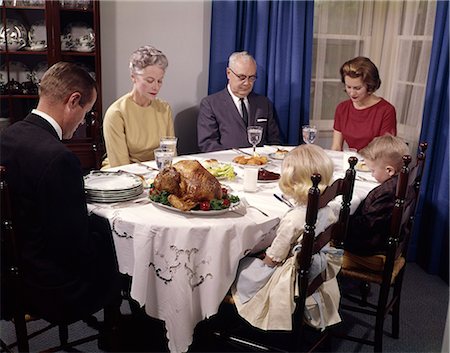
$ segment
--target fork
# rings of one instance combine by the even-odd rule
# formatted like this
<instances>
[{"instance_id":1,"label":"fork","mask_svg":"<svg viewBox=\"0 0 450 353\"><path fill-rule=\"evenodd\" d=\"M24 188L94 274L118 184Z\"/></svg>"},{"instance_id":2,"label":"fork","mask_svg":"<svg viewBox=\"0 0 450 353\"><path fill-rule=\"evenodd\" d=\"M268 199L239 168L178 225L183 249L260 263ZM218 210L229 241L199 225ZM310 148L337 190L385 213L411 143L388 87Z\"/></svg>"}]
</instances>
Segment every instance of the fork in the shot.
<instances>
[{"instance_id":1,"label":"fork","mask_svg":"<svg viewBox=\"0 0 450 353\"><path fill-rule=\"evenodd\" d=\"M143 163L139 161L137 162L135 162L139 165L144 167L149 170L154 171L159 171L159 169L152 167Z\"/></svg>"},{"instance_id":2,"label":"fork","mask_svg":"<svg viewBox=\"0 0 450 353\"><path fill-rule=\"evenodd\" d=\"M249 204L247 200L245 199L241 199L241 200L243 203L247 208L251 208L255 209L265 216L268 217L270 216L263 211L255 206Z\"/></svg>"}]
</instances>

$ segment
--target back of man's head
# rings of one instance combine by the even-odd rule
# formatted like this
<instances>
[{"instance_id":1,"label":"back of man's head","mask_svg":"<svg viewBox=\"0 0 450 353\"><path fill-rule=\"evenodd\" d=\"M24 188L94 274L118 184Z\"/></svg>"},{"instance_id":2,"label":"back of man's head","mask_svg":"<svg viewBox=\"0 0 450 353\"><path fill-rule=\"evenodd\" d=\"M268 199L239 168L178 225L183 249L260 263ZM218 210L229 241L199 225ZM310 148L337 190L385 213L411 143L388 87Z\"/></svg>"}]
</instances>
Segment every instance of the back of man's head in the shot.
<instances>
[{"instance_id":1,"label":"back of man's head","mask_svg":"<svg viewBox=\"0 0 450 353\"><path fill-rule=\"evenodd\" d=\"M50 67L43 76L40 84L39 93L41 99L43 98L55 104L60 103L65 103L66 99L74 92L78 92L81 94L80 105L83 106L92 100L93 94L93 89L97 90L95 80L91 77L89 73L77 64L66 62L58 62Z\"/></svg>"}]
</instances>

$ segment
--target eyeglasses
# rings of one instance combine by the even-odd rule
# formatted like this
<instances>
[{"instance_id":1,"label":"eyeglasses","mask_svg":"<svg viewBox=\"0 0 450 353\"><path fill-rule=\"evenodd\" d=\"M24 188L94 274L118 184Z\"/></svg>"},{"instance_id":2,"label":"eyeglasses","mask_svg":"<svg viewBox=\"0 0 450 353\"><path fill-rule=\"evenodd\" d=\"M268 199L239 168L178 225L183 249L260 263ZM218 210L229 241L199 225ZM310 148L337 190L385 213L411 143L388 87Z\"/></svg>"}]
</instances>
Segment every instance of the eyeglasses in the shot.
<instances>
[{"instance_id":1,"label":"eyeglasses","mask_svg":"<svg viewBox=\"0 0 450 353\"><path fill-rule=\"evenodd\" d=\"M236 74L232 69L228 67L229 70L241 81L246 81L244 80L248 79L248 81L252 83L256 81L257 77L256 75L247 76L242 74L240 75Z\"/></svg>"}]
</instances>

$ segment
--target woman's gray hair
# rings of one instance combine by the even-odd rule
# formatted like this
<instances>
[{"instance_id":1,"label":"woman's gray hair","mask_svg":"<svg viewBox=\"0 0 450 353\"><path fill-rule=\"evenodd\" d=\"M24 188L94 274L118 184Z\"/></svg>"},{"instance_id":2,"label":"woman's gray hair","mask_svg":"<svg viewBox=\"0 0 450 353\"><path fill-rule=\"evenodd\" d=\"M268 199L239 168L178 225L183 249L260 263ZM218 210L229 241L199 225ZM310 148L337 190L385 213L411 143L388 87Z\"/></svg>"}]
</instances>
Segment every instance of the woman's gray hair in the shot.
<instances>
[{"instance_id":1,"label":"woman's gray hair","mask_svg":"<svg viewBox=\"0 0 450 353\"><path fill-rule=\"evenodd\" d=\"M130 60L129 67L132 74L140 74L147 66L156 65L165 71L168 65L168 61L166 56L159 50L152 46L146 45L147 46L142 46L132 53Z\"/></svg>"},{"instance_id":2,"label":"woman's gray hair","mask_svg":"<svg viewBox=\"0 0 450 353\"><path fill-rule=\"evenodd\" d=\"M252 61L256 66L256 61L251 54L250 55L247 51L243 51L241 52L234 52L230 55L228 63L228 67L233 68L235 67L235 65L238 60L242 60L244 62Z\"/></svg>"}]
</instances>

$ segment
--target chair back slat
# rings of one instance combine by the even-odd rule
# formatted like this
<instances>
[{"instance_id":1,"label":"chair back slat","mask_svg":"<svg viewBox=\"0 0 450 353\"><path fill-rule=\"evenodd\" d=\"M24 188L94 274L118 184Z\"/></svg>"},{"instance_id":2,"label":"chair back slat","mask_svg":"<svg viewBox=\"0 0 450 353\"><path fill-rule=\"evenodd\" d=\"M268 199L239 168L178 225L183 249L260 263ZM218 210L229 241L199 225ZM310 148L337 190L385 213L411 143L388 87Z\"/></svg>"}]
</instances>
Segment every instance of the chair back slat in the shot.
<instances>
[{"instance_id":1,"label":"chair back slat","mask_svg":"<svg viewBox=\"0 0 450 353\"><path fill-rule=\"evenodd\" d=\"M402 231L407 225L409 216L405 217L404 209L407 195L409 174L410 170L409 165L411 161L411 156L405 155L403 158L403 165L398 177L395 199L387 243L386 256L386 261L383 272L383 281L390 283L395 260L401 255L402 243L401 239L402 237Z\"/></svg>"},{"instance_id":2,"label":"chair back slat","mask_svg":"<svg viewBox=\"0 0 450 353\"><path fill-rule=\"evenodd\" d=\"M305 224L300 251L296 253L296 263L298 275L298 281L299 295L296 299L296 310L294 314L293 323L302 321L306 297L310 295L316 291L324 281L326 275L325 271L319 274L313 279L309 278L309 271L313 255L320 252L323 247L332 241L334 246L342 246L348 227L348 220L350 212L350 206L353 192L356 173L354 168L357 162L357 157L349 157L349 164L350 166L346 172L345 177L334 181L332 185L328 186L321 195L318 186L321 180L321 175L317 174L311 175L312 186L309 190ZM341 208L337 222L329 226L322 232L316 236L315 232L317 217L319 209L324 207L338 196L342 196Z\"/></svg>"}]
</instances>

